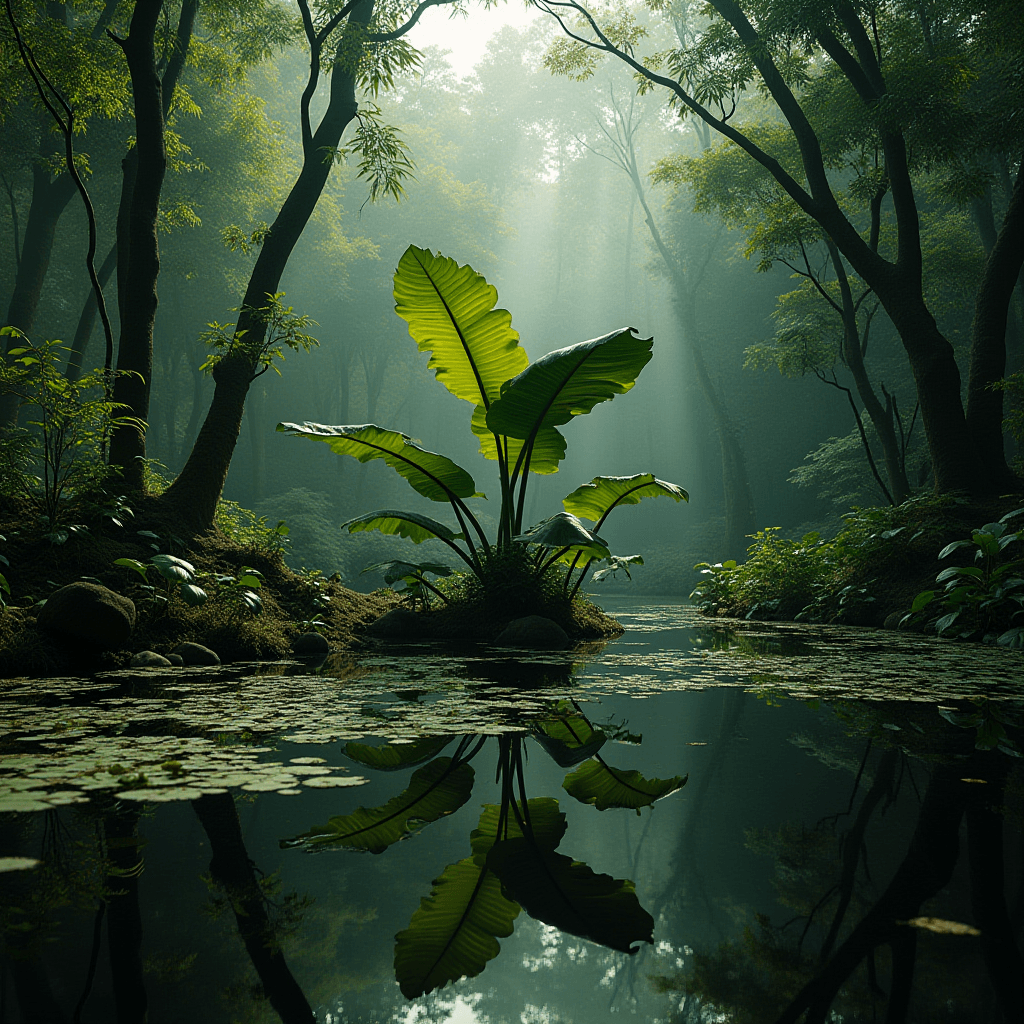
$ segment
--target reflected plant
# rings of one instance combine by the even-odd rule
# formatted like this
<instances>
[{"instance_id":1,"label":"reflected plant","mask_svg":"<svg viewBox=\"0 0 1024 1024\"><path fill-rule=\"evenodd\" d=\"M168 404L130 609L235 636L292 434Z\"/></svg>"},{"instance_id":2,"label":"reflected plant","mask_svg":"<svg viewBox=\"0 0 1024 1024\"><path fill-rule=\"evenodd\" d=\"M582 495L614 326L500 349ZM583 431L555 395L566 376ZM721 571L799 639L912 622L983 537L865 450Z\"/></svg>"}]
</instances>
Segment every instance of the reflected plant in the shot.
<instances>
[{"instance_id":1,"label":"reflected plant","mask_svg":"<svg viewBox=\"0 0 1024 1024\"><path fill-rule=\"evenodd\" d=\"M451 393L474 407L469 427L479 440L481 455L498 463L499 517L493 544L466 500L482 497L470 473L446 457L420 447L406 434L374 425L330 426L308 422L278 424L278 431L323 442L339 455L348 455L364 463L379 459L394 469L425 499L450 503L459 531L419 513L385 509L367 513L342 524L351 532L374 531L401 536L416 543L435 538L448 546L486 588L488 560L513 548L532 549L532 569L537 578L562 566L564 595L574 597L593 563L614 557L598 532L613 509L654 495L688 501L687 492L648 473L625 477L597 477L562 500L564 511L524 530L523 521L529 474L554 474L565 457L566 442L558 428L631 388L651 357L652 339L640 339L631 327L552 352L530 365L507 311L495 308L498 292L469 266L411 245L402 257L393 280L397 314L405 320L420 350L431 354L428 366ZM615 563L620 568L637 557L630 556Z\"/></svg>"},{"instance_id":2,"label":"reflected plant","mask_svg":"<svg viewBox=\"0 0 1024 1024\"><path fill-rule=\"evenodd\" d=\"M554 798L527 798L524 774L524 735L499 735L497 773L501 789L500 804L485 804L477 826L469 833L470 856L446 867L411 918L408 928L396 934L394 969L403 994L411 1000L463 977L475 977L500 951L498 939L510 936L521 909L537 921L630 955L638 950L634 943L653 941L653 918L639 904L632 881L595 873L589 866L557 851L566 831L566 816ZM379 854L429 824L460 809L471 797L475 776L470 763L486 745L488 737L462 736L452 756L439 756L457 737L432 735L409 743L374 746L350 741L343 750L349 758L364 767L386 772L415 768L407 787L384 805L339 816L281 844L282 848L345 849ZM529 735L561 767L570 769L562 788L576 800L602 811L612 808L639 810L682 788L687 778L647 779L636 771L613 768L599 754L609 737L590 723L574 702L559 701L533 727Z\"/></svg>"}]
</instances>

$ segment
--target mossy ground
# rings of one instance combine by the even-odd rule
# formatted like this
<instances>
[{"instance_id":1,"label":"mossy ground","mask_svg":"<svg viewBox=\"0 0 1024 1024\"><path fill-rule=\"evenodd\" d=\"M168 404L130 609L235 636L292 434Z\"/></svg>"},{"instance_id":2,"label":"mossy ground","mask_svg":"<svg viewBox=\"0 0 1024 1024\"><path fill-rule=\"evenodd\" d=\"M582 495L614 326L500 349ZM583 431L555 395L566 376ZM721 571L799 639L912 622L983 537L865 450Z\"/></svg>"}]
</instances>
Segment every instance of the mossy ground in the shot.
<instances>
[{"instance_id":1,"label":"mossy ground","mask_svg":"<svg viewBox=\"0 0 1024 1024\"><path fill-rule=\"evenodd\" d=\"M7 539L0 549L10 564L2 567L11 589L9 608L0 613L0 676L63 674L123 666L138 650L151 649L164 654L183 641L194 641L215 650L223 661L287 657L295 634L304 631L303 623L318 617L325 624L321 630L334 647L351 644L359 628L396 604L398 599L384 591L365 596L324 578L315 581L289 570L280 553L258 546L238 544L217 529L179 545L174 523L163 520L153 503L142 501L133 518L118 527L105 516L81 517L85 530L74 531L62 545L50 544L27 507L7 501L0 509L0 534ZM102 653L89 650L86 644L68 644L36 628L34 606L57 588L84 578L90 579L131 598L137 606L137 625L124 650ZM156 544L160 551L181 556L207 577L198 580L212 595L205 605L192 609L172 593L170 602L152 602L140 588L137 575L113 564L120 557L148 561ZM232 606L214 580L215 575L237 576L244 565L263 574L263 614L255 616ZM157 537L140 536L140 529Z\"/></svg>"}]
</instances>

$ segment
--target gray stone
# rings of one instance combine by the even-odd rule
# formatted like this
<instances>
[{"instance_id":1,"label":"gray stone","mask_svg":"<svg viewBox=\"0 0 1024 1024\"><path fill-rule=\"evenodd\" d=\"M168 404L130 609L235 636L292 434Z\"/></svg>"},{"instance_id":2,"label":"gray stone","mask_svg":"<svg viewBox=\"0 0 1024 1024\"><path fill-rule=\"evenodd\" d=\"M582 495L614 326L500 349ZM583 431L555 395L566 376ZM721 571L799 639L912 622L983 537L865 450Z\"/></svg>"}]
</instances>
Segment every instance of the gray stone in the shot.
<instances>
[{"instance_id":1,"label":"gray stone","mask_svg":"<svg viewBox=\"0 0 1024 1024\"><path fill-rule=\"evenodd\" d=\"M183 659L180 654L170 653L165 657L172 666L182 666L184 663Z\"/></svg>"},{"instance_id":2,"label":"gray stone","mask_svg":"<svg viewBox=\"0 0 1024 1024\"><path fill-rule=\"evenodd\" d=\"M191 642L183 642L175 647L171 653L180 656L185 666L213 666L221 664L221 658L212 650L199 644Z\"/></svg>"},{"instance_id":3,"label":"gray stone","mask_svg":"<svg viewBox=\"0 0 1024 1024\"><path fill-rule=\"evenodd\" d=\"M292 642L292 649L295 654L302 657L320 657L329 653L329 644L325 637L315 632L309 632L296 636Z\"/></svg>"},{"instance_id":4,"label":"gray stone","mask_svg":"<svg viewBox=\"0 0 1024 1024\"><path fill-rule=\"evenodd\" d=\"M135 626L136 614L134 603L129 599L103 586L91 583L77 582L60 588L48 597L45 604L39 611L37 621L40 628L67 638L86 642L102 650L117 650L123 646Z\"/></svg>"},{"instance_id":5,"label":"gray stone","mask_svg":"<svg viewBox=\"0 0 1024 1024\"><path fill-rule=\"evenodd\" d=\"M407 608L398 607L392 609L369 624L366 628L366 632L370 635L381 639L396 640L409 640L422 638L425 634L425 628L421 616Z\"/></svg>"},{"instance_id":6,"label":"gray stone","mask_svg":"<svg viewBox=\"0 0 1024 1024\"><path fill-rule=\"evenodd\" d=\"M538 615L531 615L511 621L493 642L497 646L527 648L537 650L565 650L571 644L568 634L553 620Z\"/></svg>"},{"instance_id":7,"label":"gray stone","mask_svg":"<svg viewBox=\"0 0 1024 1024\"><path fill-rule=\"evenodd\" d=\"M155 652L148 650L144 650L134 655L130 664L132 668L143 667L169 667L173 664L169 659Z\"/></svg>"}]
</instances>

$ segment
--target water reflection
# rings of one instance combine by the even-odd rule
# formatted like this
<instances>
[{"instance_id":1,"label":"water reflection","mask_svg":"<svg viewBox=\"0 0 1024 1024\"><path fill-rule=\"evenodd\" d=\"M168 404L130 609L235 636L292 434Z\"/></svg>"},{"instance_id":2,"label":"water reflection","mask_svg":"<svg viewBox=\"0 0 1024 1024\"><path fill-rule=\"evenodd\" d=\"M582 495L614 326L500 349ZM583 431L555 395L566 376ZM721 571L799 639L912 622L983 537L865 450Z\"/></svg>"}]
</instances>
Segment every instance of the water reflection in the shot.
<instances>
[{"instance_id":1,"label":"water reflection","mask_svg":"<svg viewBox=\"0 0 1024 1024\"><path fill-rule=\"evenodd\" d=\"M824 679L824 633L744 644L742 636L683 648L681 633L699 633L686 618L658 634L656 609L645 609L646 632L633 631L585 664L577 657L517 660L491 652L421 652L405 664L391 652L366 652L352 659L342 676L184 676L5 684L0 702L6 730L0 754L0 867L16 856L36 866L0 873L0 1018L5 1024L114 1021L375 1024L564 1024L629 1016L650 1021L1016 1022L1021 1019L1022 845L1021 702L991 682L1019 676L1020 663L986 658L977 677L940 675L938 666L968 664L962 652L906 647L897 656L920 666L907 698L893 692L893 653L883 635L839 635L830 679L861 677L860 693L888 692L885 700L809 692L807 666Z\"/></svg>"}]
</instances>

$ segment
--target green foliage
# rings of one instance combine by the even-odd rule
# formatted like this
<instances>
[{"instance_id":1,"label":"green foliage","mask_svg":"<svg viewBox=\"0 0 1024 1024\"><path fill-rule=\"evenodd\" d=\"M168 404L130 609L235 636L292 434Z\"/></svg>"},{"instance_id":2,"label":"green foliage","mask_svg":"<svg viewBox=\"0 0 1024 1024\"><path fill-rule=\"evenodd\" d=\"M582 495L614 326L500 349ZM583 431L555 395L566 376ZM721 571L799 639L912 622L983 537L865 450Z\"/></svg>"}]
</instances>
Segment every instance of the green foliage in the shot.
<instances>
[{"instance_id":1,"label":"green foliage","mask_svg":"<svg viewBox=\"0 0 1024 1024\"><path fill-rule=\"evenodd\" d=\"M413 563L398 559L386 560L366 567L363 572L378 571L382 573L385 585L394 588L398 594L411 600L414 608L418 601L424 608L430 607L430 592L436 595L447 604L448 598L433 584L425 577L428 573L436 577L446 577L451 575L453 571L449 566L431 562Z\"/></svg>"},{"instance_id":2,"label":"green foliage","mask_svg":"<svg viewBox=\"0 0 1024 1024\"><path fill-rule=\"evenodd\" d=\"M399 136L397 128L384 122L380 108L374 103L362 105L356 114L357 127L349 142L337 152L337 158L344 161L352 157L358 158L358 176L369 182L370 192L367 201L372 203L387 195L399 201L405 193L405 182L414 178L412 162L408 154L408 146Z\"/></svg>"},{"instance_id":3,"label":"green foliage","mask_svg":"<svg viewBox=\"0 0 1024 1024\"><path fill-rule=\"evenodd\" d=\"M640 808L650 806L657 800L676 792L685 785L687 778L679 776L668 779L647 779L634 770L624 771L609 766L598 756L586 761L564 779L563 786L567 793L582 803L594 805L600 812L612 808L633 808L639 817Z\"/></svg>"},{"instance_id":4,"label":"green foliage","mask_svg":"<svg viewBox=\"0 0 1024 1024\"><path fill-rule=\"evenodd\" d=\"M145 424L133 417L117 416L119 406L107 397L108 379L99 369L70 382L59 369L65 347L58 340L34 344L14 327L3 327L0 335L13 338L15 343L8 353L8 360L0 364L0 394L12 394L28 412L27 423L31 431L14 436L12 451L4 455L5 467L12 474L3 484L6 493L20 492L37 504L50 535L57 535L58 523L68 502L98 489L114 470L103 459L107 437L114 426L130 425L145 430ZM30 467L38 469L38 476L25 471Z\"/></svg>"},{"instance_id":5,"label":"green foliage","mask_svg":"<svg viewBox=\"0 0 1024 1024\"><path fill-rule=\"evenodd\" d=\"M198 576L193 564L169 554L155 554L148 564L128 557L116 559L113 564L126 570L126 580L129 571L139 577L135 584L137 590L152 610L162 606L166 611L169 607L172 596L177 595L188 607L198 607L206 602L208 594L195 583ZM150 572L155 569L165 585L162 594L150 581Z\"/></svg>"},{"instance_id":6,"label":"green foliage","mask_svg":"<svg viewBox=\"0 0 1024 1024\"><path fill-rule=\"evenodd\" d=\"M292 306L283 305L284 291L266 295L267 303L264 307L237 307L232 311L247 314L250 319L266 326L257 343L249 341L249 330L215 322L207 324L208 329L200 335L200 341L210 350L200 368L204 372L210 373L217 364L235 352L243 352L253 365L257 376L270 369L281 375L275 360L283 361L285 349L292 351L308 351L320 343L306 331L318 325L309 316L295 314Z\"/></svg>"},{"instance_id":7,"label":"green foliage","mask_svg":"<svg viewBox=\"0 0 1024 1024\"><path fill-rule=\"evenodd\" d=\"M748 617L787 612L793 615L811 602L821 584L828 578L830 567L828 557L831 546L816 533L807 534L798 542L782 538L778 527L769 527L752 535L753 543L748 548L748 559L742 566L733 561L717 564L701 563L697 566L705 577L690 596L702 611L734 605L749 606Z\"/></svg>"},{"instance_id":8,"label":"green foliage","mask_svg":"<svg viewBox=\"0 0 1024 1024\"><path fill-rule=\"evenodd\" d=\"M529 473L555 473L566 449L558 427L632 387L651 356L652 341L638 338L630 328L558 350L530 365L507 311L495 308L498 292L470 267L411 245L402 257L393 282L397 314L406 320L420 350L430 352L428 367L453 395L472 404L471 429L481 440L481 453L498 463L501 504L497 534L492 543L465 499L481 496L471 475L452 461L415 444L407 435L373 425L351 426L281 423L277 430L326 443L333 450L364 462L380 459L403 476L418 493L431 500L449 502L460 531L418 513L387 509L365 514L342 524L351 532L374 530L420 542L435 537L459 555L489 594L496 575L488 566L514 547L533 548L533 585L567 556L571 570L562 577L565 596L574 595L593 561L611 557L607 545L567 510L524 532L522 522ZM669 494L678 501L687 498L683 489L643 474L629 478L596 478L589 486L602 497L602 518L618 504L634 503L642 497ZM570 591L573 567L585 555L586 561ZM592 506L577 491L570 498L589 510ZM529 563L517 560L517 571ZM438 588L447 599L453 592Z\"/></svg>"},{"instance_id":9,"label":"green foliage","mask_svg":"<svg viewBox=\"0 0 1024 1024\"><path fill-rule=\"evenodd\" d=\"M475 775L471 767L449 758L438 758L414 773L407 789L383 806L371 809L359 808L350 815L331 818L325 826L315 827L297 838L281 845L307 845L311 847L339 847L378 854L424 825L454 812L469 799Z\"/></svg>"},{"instance_id":10,"label":"green foliage","mask_svg":"<svg viewBox=\"0 0 1024 1024\"><path fill-rule=\"evenodd\" d=\"M212 579L214 586L213 598L219 603L228 609L232 619L240 619L246 614L256 617L263 613L263 602L261 596L255 592L263 587L263 574L257 570L243 565L237 576L226 574L213 574Z\"/></svg>"},{"instance_id":11,"label":"green foliage","mask_svg":"<svg viewBox=\"0 0 1024 1024\"><path fill-rule=\"evenodd\" d=\"M973 532L970 540L955 541L945 546L938 555L940 561L959 550L973 551L972 565L943 568L936 577L936 582L944 585L942 591L930 590L918 593L905 620L925 617L937 602L943 613L933 623L939 635L947 634L964 638L982 635L1003 645L1024 649L1024 628L1011 626L1014 621L1024 616L1024 526L1014 531L1009 521L1024 514L1024 508L1004 515L998 522L986 524Z\"/></svg>"}]
</instances>

